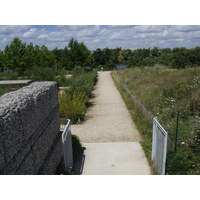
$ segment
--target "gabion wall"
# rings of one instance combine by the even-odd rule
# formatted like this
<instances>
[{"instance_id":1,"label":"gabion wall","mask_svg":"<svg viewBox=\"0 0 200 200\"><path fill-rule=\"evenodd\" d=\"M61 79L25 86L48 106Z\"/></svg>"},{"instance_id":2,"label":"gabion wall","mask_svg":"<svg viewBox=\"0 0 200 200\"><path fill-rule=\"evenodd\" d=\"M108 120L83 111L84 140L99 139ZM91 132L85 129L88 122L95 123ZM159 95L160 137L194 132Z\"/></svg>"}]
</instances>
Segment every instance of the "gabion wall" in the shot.
<instances>
[{"instance_id":1,"label":"gabion wall","mask_svg":"<svg viewBox=\"0 0 200 200\"><path fill-rule=\"evenodd\" d=\"M0 97L0 174L55 174L57 167L61 161L62 157L62 147L61 140L59 112L58 99L58 94L56 82L34 82L28 86L24 87L19 90L5 94Z\"/></svg>"}]
</instances>

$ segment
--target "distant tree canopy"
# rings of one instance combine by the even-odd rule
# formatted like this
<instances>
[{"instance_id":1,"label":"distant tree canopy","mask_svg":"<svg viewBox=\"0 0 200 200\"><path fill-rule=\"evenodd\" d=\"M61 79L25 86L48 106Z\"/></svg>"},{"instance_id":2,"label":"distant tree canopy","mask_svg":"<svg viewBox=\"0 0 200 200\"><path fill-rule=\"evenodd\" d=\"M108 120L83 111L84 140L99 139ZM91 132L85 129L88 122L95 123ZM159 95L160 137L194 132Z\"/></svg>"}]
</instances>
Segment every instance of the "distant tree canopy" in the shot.
<instances>
[{"instance_id":1,"label":"distant tree canopy","mask_svg":"<svg viewBox=\"0 0 200 200\"><path fill-rule=\"evenodd\" d=\"M72 70L75 66L86 67L88 66L93 67L104 67L104 69L110 70L114 68L118 64L126 64L130 67L139 66L152 66L156 64L160 64L168 66L175 68L182 68L196 66L200 66L200 47L189 49L183 47L171 49L169 48L165 48L161 49L157 47L151 48L135 49L137 50L125 49L118 48L112 49L107 48L101 49L99 48L91 52L83 42L79 42L72 38L66 47L62 49L56 48L50 51L45 45L41 46L35 45L35 47L32 43L28 44L23 42L18 38L14 38L12 42L8 45L7 45L3 51L0 51L0 71L6 70L6 69L23 73L26 71L36 67L43 68L50 68L58 70L63 69Z\"/></svg>"},{"instance_id":2,"label":"distant tree canopy","mask_svg":"<svg viewBox=\"0 0 200 200\"><path fill-rule=\"evenodd\" d=\"M156 64L166 65L167 66L175 68L183 68L187 67L200 66L200 47L197 47L192 49L188 49L184 47L176 48L173 49L167 48L160 49L156 47L154 48L150 49L138 49L131 52L129 54L127 63L129 67L140 66L152 66Z\"/></svg>"},{"instance_id":3,"label":"distant tree canopy","mask_svg":"<svg viewBox=\"0 0 200 200\"><path fill-rule=\"evenodd\" d=\"M35 45L35 47L32 43L28 44L24 43L18 38L14 38L10 45L7 45L4 50L0 52L0 70L8 69L14 71L22 73L33 68L34 67L53 68L57 69L61 68L70 70L77 66L85 67L86 66L93 66L93 57L91 52L82 41L80 44L77 40L71 39L67 47L60 49L56 48L50 51L45 45L41 46Z\"/></svg>"},{"instance_id":4,"label":"distant tree canopy","mask_svg":"<svg viewBox=\"0 0 200 200\"><path fill-rule=\"evenodd\" d=\"M5 69L10 69L8 70L16 71L21 73L34 67L34 66L47 68L48 67L52 67L55 63L55 57L53 52L48 50L48 49L45 45L41 46L41 47L37 45L35 46L31 43L27 45L27 44L22 42L19 38L14 38L10 45L7 45L4 50L1 54L0 59L0 63L1 71Z\"/></svg>"},{"instance_id":5,"label":"distant tree canopy","mask_svg":"<svg viewBox=\"0 0 200 200\"><path fill-rule=\"evenodd\" d=\"M91 65L93 60L91 53L91 52L82 41L80 44L77 40L71 39L68 45L68 58L72 68L76 66L84 66Z\"/></svg>"}]
</instances>

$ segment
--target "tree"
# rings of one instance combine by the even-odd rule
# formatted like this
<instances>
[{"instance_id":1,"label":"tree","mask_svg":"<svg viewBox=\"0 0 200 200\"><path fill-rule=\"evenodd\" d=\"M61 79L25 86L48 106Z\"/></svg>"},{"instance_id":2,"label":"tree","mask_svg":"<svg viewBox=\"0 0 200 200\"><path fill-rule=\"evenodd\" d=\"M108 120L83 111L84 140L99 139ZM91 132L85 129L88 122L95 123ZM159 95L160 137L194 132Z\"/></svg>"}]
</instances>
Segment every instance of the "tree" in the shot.
<instances>
[{"instance_id":1,"label":"tree","mask_svg":"<svg viewBox=\"0 0 200 200\"><path fill-rule=\"evenodd\" d=\"M55 58L53 52L48 50L48 48L44 45L40 47L40 53L39 58L40 56L40 61L39 66L47 68L52 68L54 66L55 62Z\"/></svg>"},{"instance_id":2,"label":"tree","mask_svg":"<svg viewBox=\"0 0 200 200\"><path fill-rule=\"evenodd\" d=\"M32 43L30 43L30 44L26 46L26 48L23 59L25 63L26 67L24 70L26 70L32 68L36 65L37 60L36 59L36 53L34 47Z\"/></svg>"},{"instance_id":3,"label":"tree","mask_svg":"<svg viewBox=\"0 0 200 200\"><path fill-rule=\"evenodd\" d=\"M25 70L26 66L26 64L24 58L25 53L26 49L26 44L22 42L19 38L14 38L10 45L9 46L7 45L4 51L5 55L5 66L9 69L14 70L12 71L17 71L21 72Z\"/></svg>"},{"instance_id":4,"label":"tree","mask_svg":"<svg viewBox=\"0 0 200 200\"><path fill-rule=\"evenodd\" d=\"M4 64L4 55L2 51L0 51L0 72L3 71L4 67L5 69Z\"/></svg>"},{"instance_id":5,"label":"tree","mask_svg":"<svg viewBox=\"0 0 200 200\"><path fill-rule=\"evenodd\" d=\"M188 59L187 52L185 51L177 51L179 52L175 52L173 55L171 65L173 68L178 68L176 69L182 68L186 68L184 67L188 66L188 62L189 64Z\"/></svg>"},{"instance_id":6,"label":"tree","mask_svg":"<svg viewBox=\"0 0 200 200\"><path fill-rule=\"evenodd\" d=\"M75 67L75 66L79 66L84 67L92 64L92 58L93 60L91 53L84 43L82 42L80 43L72 38L69 43L68 46L69 62L70 60L71 67L70 67L71 69Z\"/></svg>"},{"instance_id":7,"label":"tree","mask_svg":"<svg viewBox=\"0 0 200 200\"><path fill-rule=\"evenodd\" d=\"M123 63L124 59L123 53L121 49L119 52L119 54L117 58L118 63Z\"/></svg>"}]
</instances>

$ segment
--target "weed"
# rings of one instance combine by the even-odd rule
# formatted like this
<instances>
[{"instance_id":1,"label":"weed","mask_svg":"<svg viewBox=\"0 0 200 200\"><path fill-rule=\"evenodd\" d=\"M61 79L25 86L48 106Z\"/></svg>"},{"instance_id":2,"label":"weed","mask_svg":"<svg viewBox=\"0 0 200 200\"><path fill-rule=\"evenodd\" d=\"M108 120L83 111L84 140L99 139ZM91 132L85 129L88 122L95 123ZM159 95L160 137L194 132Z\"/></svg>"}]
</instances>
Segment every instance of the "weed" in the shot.
<instances>
[{"instance_id":1,"label":"weed","mask_svg":"<svg viewBox=\"0 0 200 200\"><path fill-rule=\"evenodd\" d=\"M198 131L195 132L196 136L189 130L191 126L187 124L193 124L194 118L190 112L191 111L199 112L200 98L200 68L172 69L161 67L141 67L139 68L131 68L124 70L113 71L112 74L114 80L121 94L124 99L129 110L142 136L143 140L141 143L149 161L150 161L151 150L151 146L152 124L150 127L145 118L137 108L133 104L125 92L121 88L122 83L125 83L131 92L153 115L158 117L159 121L168 132L171 139L174 140L175 136L176 120L176 116L177 110L185 110L189 112L181 116L180 125L180 134L187 147L194 147L194 142L191 145L191 137L195 138L195 142L198 141L199 135L197 135ZM187 150L183 150L176 155L180 162L180 163L185 162L184 158L185 154L189 155L193 155L191 162L194 162L195 168L191 168L190 162L180 173L191 174L199 174L199 160L196 152L184 152ZM176 168L171 163L173 159L172 153L169 153L167 158L169 162L169 173L173 175L173 169L175 174L179 173L180 168Z\"/></svg>"},{"instance_id":2,"label":"weed","mask_svg":"<svg viewBox=\"0 0 200 200\"><path fill-rule=\"evenodd\" d=\"M60 109L60 113L61 117L68 118L72 119L72 123L82 120L83 120L86 112L86 105L91 95L91 93L95 84L97 80L97 71L95 70L87 72L86 72L81 68L75 68L73 72L72 71L73 75L72 78L68 79L63 85L65 86L69 86L69 89L67 90L59 96ZM63 83L62 79L61 82Z\"/></svg>"},{"instance_id":3,"label":"weed","mask_svg":"<svg viewBox=\"0 0 200 200\"><path fill-rule=\"evenodd\" d=\"M189 150L181 150L176 152L172 151L168 151L167 168L167 174L180 175L185 175L189 174L190 170L194 170L193 169L195 165L195 159L193 153Z\"/></svg>"},{"instance_id":4,"label":"weed","mask_svg":"<svg viewBox=\"0 0 200 200\"><path fill-rule=\"evenodd\" d=\"M55 80L55 78L56 72L50 68L45 68L34 66L36 67L34 67L31 69L26 71L25 74L28 77L33 81L51 81Z\"/></svg>"},{"instance_id":5,"label":"weed","mask_svg":"<svg viewBox=\"0 0 200 200\"><path fill-rule=\"evenodd\" d=\"M76 121L79 117L80 118L82 119L84 116L86 111L86 107L85 105L86 101L86 97L84 92L77 92L71 93L67 91L64 91L63 93L59 95L60 112L60 116L64 118L75 119Z\"/></svg>"},{"instance_id":6,"label":"weed","mask_svg":"<svg viewBox=\"0 0 200 200\"><path fill-rule=\"evenodd\" d=\"M16 72L1 72L0 75L0 80L18 80L18 73Z\"/></svg>"},{"instance_id":7,"label":"weed","mask_svg":"<svg viewBox=\"0 0 200 200\"><path fill-rule=\"evenodd\" d=\"M72 134L72 141L73 155L74 160L76 160L76 158L77 158L79 154L83 153L83 152L85 149L85 147L83 147L80 141L80 138L76 135Z\"/></svg>"}]
</instances>

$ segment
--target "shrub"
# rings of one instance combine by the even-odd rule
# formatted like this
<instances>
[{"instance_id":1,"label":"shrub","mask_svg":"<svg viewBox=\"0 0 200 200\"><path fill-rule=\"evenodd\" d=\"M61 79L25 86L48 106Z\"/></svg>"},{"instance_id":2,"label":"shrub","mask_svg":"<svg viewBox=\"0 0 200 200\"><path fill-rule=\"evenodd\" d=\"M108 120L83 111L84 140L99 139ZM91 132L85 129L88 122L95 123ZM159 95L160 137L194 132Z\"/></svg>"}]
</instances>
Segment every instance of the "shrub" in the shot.
<instances>
[{"instance_id":1,"label":"shrub","mask_svg":"<svg viewBox=\"0 0 200 200\"><path fill-rule=\"evenodd\" d=\"M84 73L84 68L79 66L77 66L73 69L72 73L74 76L79 75L83 73Z\"/></svg>"},{"instance_id":2,"label":"shrub","mask_svg":"<svg viewBox=\"0 0 200 200\"><path fill-rule=\"evenodd\" d=\"M27 84L19 84L21 85L17 84L13 84L15 85L0 85L0 96L6 93L11 92L17 90L26 85Z\"/></svg>"},{"instance_id":3,"label":"shrub","mask_svg":"<svg viewBox=\"0 0 200 200\"><path fill-rule=\"evenodd\" d=\"M0 75L0 80L18 80L18 76L19 76L17 72L1 72Z\"/></svg>"},{"instance_id":4,"label":"shrub","mask_svg":"<svg viewBox=\"0 0 200 200\"><path fill-rule=\"evenodd\" d=\"M57 76L55 80L57 81L58 87L65 87L70 85L71 80L65 77L65 75L59 75L58 78Z\"/></svg>"},{"instance_id":5,"label":"shrub","mask_svg":"<svg viewBox=\"0 0 200 200\"><path fill-rule=\"evenodd\" d=\"M4 94L5 92L6 94L6 89L4 87L0 86L0 96Z\"/></svg>"},{"instance_id":6,"label":"shrub","mask_svg":"<svg viewBox=\"0 0 200 200\"><path fill-rule=\"evenodd\" d=\"M85 148L86 147L83 147L78 136L73 134L72 135L72 143L73 153L73 157L74 161L75 161L79 154L83 153L83 152Z\"/></svg>"},{"instance_id":7,"label":"shrub","mask_svg":"<svg viewBox=\"0 0 200 200\"><path fill-rule=\"evenodd\" d=\"M85 115L86 111L86 104L91 94L94 85L95 85L97 78L97 71L95 70L89 72L85 72L81 70L83 69L79 67L75 67L77 68L73 71L73 77L69 79L65 80L62 77L58 82L59 85L69 86L69 89L64 92L64 93L60 95L59 99L60 105L60 113L61 117L68 118L69 118L74 122L80 119L83 119Z\"/></svg>"},{"instance_id":8,"label":"shrub","mask_svg":"<svg viewBox=\"0 0 200 200\"><path fill-rule=\"evenodd\" d=\"M55 80L55 72L54 70L50 68L34 67L31 69L26 71L25 74L26 75L33 81L50 81Z\"/></svg>"},{"instance_id":9,"label":"shrub","mask_svg":"<svg viewBox=\"0 0 200 200\"><path fill-rule=\"evenodd\" d=\"M97 71L91 71L91 72L76 74L75 74L71 80L70 87L70 91L72 92L76 91L77 92L83 92L85 93L87 97L89 97L93 88L93 87L95 84L96 83Z\"/></svg>"},{"instance_id":10,"label":"shrub","mask_svg":"<svg viewBox=\"0 0 200 200\"><path fill-rule=\"evenodd\" d=\"M86 103L85 93L81 92L77 92L71 93L67 91L65 91L59 96L60 112L60 116L64 118L68 118L74 120L81 119L84 117L86 110L85 101Z\"/></svg>"},{"instance_id":11,"label":"shrub","mask_svg":"<svg viewBox=\"0 0 200 200\"><path fill-rule=\"evenodd\" d=\"M189 170L193 169L194 163L195 165L194 157L191 151L189 150L183 150L183 149L176 152L172 151L169 151L167 157L167 174L180 175L185 175L189 174Z\"/></svg>"}]
</instances>

